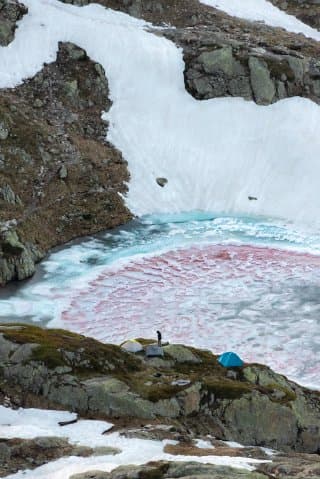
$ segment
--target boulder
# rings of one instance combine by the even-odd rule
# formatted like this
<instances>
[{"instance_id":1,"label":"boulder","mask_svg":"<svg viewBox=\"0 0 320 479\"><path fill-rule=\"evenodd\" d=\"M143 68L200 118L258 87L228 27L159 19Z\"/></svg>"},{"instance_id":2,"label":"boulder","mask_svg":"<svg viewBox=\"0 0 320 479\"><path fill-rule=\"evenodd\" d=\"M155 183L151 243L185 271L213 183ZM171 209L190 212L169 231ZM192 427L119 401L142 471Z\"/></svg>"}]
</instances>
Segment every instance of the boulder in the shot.
<instances>
[{"instance_id":1,"label":"boulder","mask_svg":"<svg viewBox=\"0 0 320 479\"><path fill-rule=\"evenodd\" d=\"M270 73L268 69L267 63L263 60L259 58L255 57L250 57L249 59L250 79L256 103L263 105L266 105L272 103L276 92L274 83L270 77Z\"/></svg>"},{"instance_id":2,"label":"boulder","mask_svg":"<svg viewBox=\"0 0 320 479\"><path fill-rule=\"evenodd\" d=\"M188 348L182 345L178 344L169 344L163 348L165 354L169 356L171 358L179 363L184 363L186 362L198 364L202 361Z\"/></svg>"}]
</instances>

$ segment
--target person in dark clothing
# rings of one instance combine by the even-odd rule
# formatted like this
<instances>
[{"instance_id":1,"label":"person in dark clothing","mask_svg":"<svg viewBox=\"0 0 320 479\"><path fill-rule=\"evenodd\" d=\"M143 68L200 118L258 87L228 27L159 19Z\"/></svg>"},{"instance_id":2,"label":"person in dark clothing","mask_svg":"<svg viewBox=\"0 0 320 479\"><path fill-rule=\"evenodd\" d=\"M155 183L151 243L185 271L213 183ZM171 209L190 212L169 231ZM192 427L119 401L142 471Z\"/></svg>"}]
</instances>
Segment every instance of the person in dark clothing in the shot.
<instances>
[{"instance_id":1,"label":"person in dark clothing","mask_svg":"<svg viewBox=\"0 0 320 479\"><path fill-rule=\"evenodd\" d=\"M157 331L158 345L158 347L161 347L162 345L162 336L160 331Z\"/></svg>"}]
</instances>

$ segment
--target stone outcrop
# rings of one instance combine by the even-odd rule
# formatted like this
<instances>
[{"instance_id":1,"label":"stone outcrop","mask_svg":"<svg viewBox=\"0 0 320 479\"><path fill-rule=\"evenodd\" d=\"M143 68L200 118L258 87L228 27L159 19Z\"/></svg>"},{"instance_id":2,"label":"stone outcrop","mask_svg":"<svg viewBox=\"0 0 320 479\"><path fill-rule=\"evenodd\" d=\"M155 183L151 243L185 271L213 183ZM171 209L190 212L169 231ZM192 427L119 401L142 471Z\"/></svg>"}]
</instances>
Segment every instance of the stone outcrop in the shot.
<instances>
[{"instance_id":1,"label":"stone outcrop","mask_svg":"<svg viewBox=\"0 0 320 479\"><path fill-rule=\"evenodd\" d=\"M147 421L159 418L170 423L177 421L189 430L204 434L210 432L223 439L236 440L244 444L269 446L278 449L316 452L320 451L320 393L308 390L275 373L267 367L259 365L248 365L235 371L223 368L212 353L178 345L167 345L163 358L149 359L142 353L132 355L113 345L104 345L94 340L65 331L55 330L43 330L37 327L24 325L16 326L2 325L0 331L1 391L9 397L14 388L21 388L25 393L19 405L32 405L33 397L42 398L45 406L62 406L89 417L124 418L140 418Z\"/></svg>"},{"instance_id":2,"label":"stone outcrop","mask_svg":"<svg viewBox=\"0 0 320 479\"><path fill-rule=\"evenodd\" d=\"M185 88L198 100L230 96L253 101L260 105L268 105L288 97L299 96L308 98L320 104L320 78L319 61L320 47L316 42L303 36L291 33L259 23L231 17L220 11L193 0L169 2L152 0L125 0L118 2L111 0L99 0L102 5L125 12L133 16L147 20L158 25L174 25L177 29L164 29L162 34L183 48L185 65ZM72 4L81 5L91 3L87 0L72 0ZM309 3L296 0L290 0L302 8L302 4ZM280 9L285 2L278 1ZM320 5L312 4L317 9Z\"/></svg>"},{"instance_id":3,"label":"stone outcrop","mask_svg":"<svg viewBox=\"0 0 320 479\"><path fill-rule=\"evenodd\" d=\"M13 40L17 22L28 12L27 8L21 3L16 0L0 0L0 46L6 46ZM0 127L0 140L1 138L1 125Z\"/></svg>"},{"instance_id":4,"label":"stone outcrop","mask_svg":"<svg viewBox=\"0 0 320 479\"><path fill-rule=\"evenodd\" d=\"M185 82L186 88L196 99L205 99L230 96L239 97L255 102L260 105L267 105L289 97L299 96L308 98L320 104L320 69L319 58L320 48L316 46L313 50L297 51L294 45L269 42L254 42L242 39L235 34L231 37L212 28L199 27L190 31L184 29L168 31L164 34L183 48L185 65Z\"/></svg>"},{"instance_id":5,"label":"stone outcrop","mask_svg":"<svg viewBox=\"0 0 320 479\"><path fill-rule=\"evenodd\" d=\"M32 275L35 269L35 263L41 259L50 248L76 237L116 226L129 220L131 216L119 194L127 192L125 183L129 178L126 163L119 152L105 141L108 125L101 120L101 112L110 109L108 83L103 68L89 59L85 51L70 43L60 44L56 62L46 66L32 79L14 89L0 90L0 286L13 279L23 279Z\"/></svg>"}]
</instances>

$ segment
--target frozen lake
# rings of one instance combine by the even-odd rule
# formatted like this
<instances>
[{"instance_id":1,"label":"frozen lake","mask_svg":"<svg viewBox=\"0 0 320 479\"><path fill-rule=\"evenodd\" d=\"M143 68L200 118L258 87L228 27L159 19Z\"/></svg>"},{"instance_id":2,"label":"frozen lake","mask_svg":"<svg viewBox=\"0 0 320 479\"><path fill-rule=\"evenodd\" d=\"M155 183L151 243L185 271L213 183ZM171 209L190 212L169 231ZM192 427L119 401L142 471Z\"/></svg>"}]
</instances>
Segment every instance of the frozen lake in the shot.
<instances>
[{"instance_id":1,"label":"frozen lake","mask_svg":"<svg viewBox=\"0 0 320 479\"><path fill-rule=\"evenodd\" d=\"M77 242L55 252L41 265L35 278L19 287L2 291L0 299L0 318L7 321L24 320L65 328L94 337L103 341L118 343L130 337L154 337L157 329L162 331L164 339L211 349L217 353L234 349L246 360L266 363L303 384L319 388L320 310L320 236L284 223L263 218L220 217L207 213L195 212L186 214L149 216L119 229Z\"/></svg>"}]
</instances>

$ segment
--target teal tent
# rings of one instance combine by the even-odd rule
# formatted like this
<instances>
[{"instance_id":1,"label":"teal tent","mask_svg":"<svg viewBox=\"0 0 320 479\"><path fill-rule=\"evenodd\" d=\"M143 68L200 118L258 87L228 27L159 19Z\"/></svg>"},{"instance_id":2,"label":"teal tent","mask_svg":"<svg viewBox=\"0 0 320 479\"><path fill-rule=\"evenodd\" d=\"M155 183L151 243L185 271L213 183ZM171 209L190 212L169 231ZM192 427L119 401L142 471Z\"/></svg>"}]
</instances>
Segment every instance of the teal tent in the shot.
<instances>
[{"instance_id":1,"label":"teal tent","mask_svg":"<svg viewBox=\"0 0 320 479\"><path fill-rule=\"evenodd\" d=\"M218 360L221 365L225 367L236 367L243 366L243 362L237 354L233 352L225 352L220 356Z\"/></svg>"}]
</instances>

